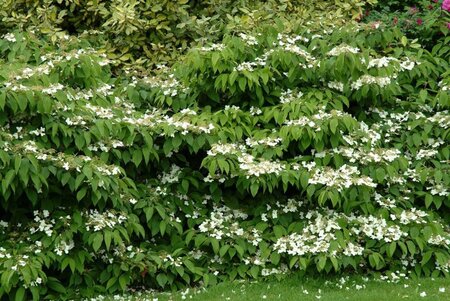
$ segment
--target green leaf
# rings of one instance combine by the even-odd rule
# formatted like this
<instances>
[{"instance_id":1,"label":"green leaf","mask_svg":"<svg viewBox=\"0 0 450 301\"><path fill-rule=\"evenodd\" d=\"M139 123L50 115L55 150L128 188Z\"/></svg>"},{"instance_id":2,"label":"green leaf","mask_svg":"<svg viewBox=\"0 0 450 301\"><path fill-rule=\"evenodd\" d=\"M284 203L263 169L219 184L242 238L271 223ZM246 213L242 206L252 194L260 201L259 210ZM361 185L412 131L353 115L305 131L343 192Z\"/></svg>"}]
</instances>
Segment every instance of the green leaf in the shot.
<instances>
[{"instance_id":1,"label":"green leaf","mask_svg":"<svg viewBox=\"0 0 450 301\"><path fill-rule=\"evenodd\" d=\"M336 128L337 130L338 124L339 124L337 119L331 119L329 124L331 132L334 134L336 133Z\"/></svg>"},{"instance_id":2,"label":"green leaf","mask_svg":"<svg viewBox=\"0 0 450 301\"><path fill-rule=\"evenodd\" d=\"M240 87L241 91L245 92L247 90L245 90L247 82L246 78L244 77L240 77L238 81L239 89Z\"/></svg>"},{"instance_id":3,"label":"green leaf","mask_svg":"<svg viewBox=\"0 0 450 301\"><path fill-rule=\"evenodd\" d=\"M317 266L319 271L323 270L325 267L327 259L328 258L322 255L320 256L319 257L319 258Z\"/></svg>"},{"instance_id":4,"label":"green leaf","mask_svg":"<svg viewBox=\"0 0 450 301\"><path fill-rule=\"evenodd\" d=\"M106 247L107 250L109 250L111 243L112 238L112 234L111 231L105 231L104 234L104 240Z\"/></svg>"},{"instance_id":5,"label":"green leaf","mask_svg":"<svg viewBox=\"0 0 450 301\"><path fill-rule=\"evenodd\" d=\"M272 254L270 256L271 263L275 265L279 265L277 264L279 263L281 258L280 254L276 252L272 252Z\"/></svg>"},{"instance_id":6,"label":"green leaf","mask_svg":"<svg viewBox=\"0 0 450 301\"><path fill-rule=\"evenodd\" d=\"M381 183L385 180L386 174L385 170L382 168L380 167L376 169L376 177L379 183Z\"/></svg>"},{"instance_id":7,"label":"green leaf","mask_svg":"<svg viewBox=\"0 0 450 301\"><path fill-rule=\"evenodd\" d=\"M158 284L162 287L163 287L167 284L168 280L167 276L163 273L161 273L157 275L156 279Z\"/></svg>"},{"instance_id":8,"label":"green leaf","mask_svg":"<svg viewBox=\"0 0 450 301\"><path fill-rule=\"evenodd\" d=\"M433 251L429 251L425 253L424 254L422 258L421 265L424 266L431 258L433 254Z\"/></svg>"},{"instance_id":9,"label":"green leaf","mask_svg":"<svg viewBox=\"0 0 450 301\"><path fill-rule=\"evenodd\" d=\"M253 197L257 195L259 187L259 184L257 182L253 182L250 187L251 194Z\"/></svg>"},{"instance_id":10,"label":"green leaf","mask_svg":"<svg viewBox=\"0 0 450 301\"><path fill-rule=\"evenodd\" d=\"M51 277L48 277L47 286L54 291L59 293L64 294L66 291L65 287L55 278Z\"/></svg>"},{"instance_id":11,"label":"green leaf","mask_svg":"<svg viewBox=\"0 0 450 301\"><path fill-rule=\"evenodd\" d=\"M220 53L216 52L214 54L213 52L211 59L213 68L215 68L216 67L218 62L220 59Z\"/></svg>"},{"instance_id":12,"label":"green leaf","mask_svg":"<svg viewBox=\"0 0 450 301\"><path fill-rule=\"evenodd\" d=\"M94 251L98 251L100 248L102 244L103 240L103 235L102 237L101 233L97 233L93 241L93 247Z\"/></svg>"},{"instance_id":13,"label":"green leaf","mask_svg":"<svg viewBox=\"0 0 450 301\"><path fill-rule=\"evenodd\" d=\"M121 289L124 290L125 290L129 281L130 277L129 275L124 274L119 277L119 284Z\"/></svg>"},{"instance_id":14,"label":"green leaf","mask_svg":"<svg viewBox=\"0 0 450 301\"><path fill-rule=\"evenodd\" d=\"M11 169L6 173L5 177L2 182L2 186L3 192L4 194L6 191L10 186L13 179L15 175L15 171Z\"/></svg>"},{"instance_id":15,"label":"green leaf","mask_svg":"<svg viewBox=\"0 0 450 301\"><path fill-rule=\"evenodd\" d=\"M414 243L411 241L407 241L406 244L411 255L415 255L416 251L416 247Z\"/></svg>"},{"instance_id":16,"label":"green leaf","mask_svg":"<svg viewBox=\"0 0 450 301\"><path fill-rule=\"evenodd\" d=\"M408 40L406 36L402 36L401 39L401 43L405 48L407 46Z\"/></svg>"},{"instance_id":17,"label":"green leaf","mask_svg":"<svg viewBox=\"0 0 450 301\"><path fill-rule=\"evenodd\" d=\"M25 300L25 289L23 287L19 287L16 292L15 297L15 301L21 301Z\"/></svg>"}]
</instances>

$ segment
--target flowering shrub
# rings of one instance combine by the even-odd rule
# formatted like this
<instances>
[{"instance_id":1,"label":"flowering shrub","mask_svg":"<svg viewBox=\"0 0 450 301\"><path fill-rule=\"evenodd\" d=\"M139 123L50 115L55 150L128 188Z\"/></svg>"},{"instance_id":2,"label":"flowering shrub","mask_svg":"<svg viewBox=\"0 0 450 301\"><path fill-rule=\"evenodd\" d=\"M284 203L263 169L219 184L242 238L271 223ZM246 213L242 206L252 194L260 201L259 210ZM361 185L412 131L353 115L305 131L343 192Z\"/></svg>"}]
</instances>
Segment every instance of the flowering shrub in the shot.
<instances>
[{"instance_id":1,"label":"flowering shrub","mask_svg":"<svg viewBox=\"0 0 450 301\"><path fill-rule=\"evenodd\" d=\"M423 0L419 1L380 1L373 9L368 7L364 15L361 20L375 27L395 26L400 28L403 32L411 38L417 38L428 50L432 50L433 46L441 43L444 45L448 44L446 37L449 31L450 14L445 9L448 1L428 0Z\"/></svg>"},{"instance_id":2,"label":"flowering shrub","mask_svg":"<svg viewBox=\"0 0 450 301\"><path fill-rule=\"evenodd\" d=\"M294 270L306 273L333 273L399 270L412 275L448 275L450 266L450 231L448 227L450 202L449 97L450 78L448 60L433 55L395 28L380 30L369 25L351 25L338 30L301 27L291 31L264 27L224 38L222 42L192 49L174 68L160 67L151 78L131 69L118 76L109 69L114 61L96 48L98 44L72 36L62 36L52 44L46 36L16 31L3 35L0 44L0 236L0 296L7 299L28 300L87 297L96 293L150 287L177 289L186 285L206 285L237 278L279 277Z\"/></svg>"}]
</instances>

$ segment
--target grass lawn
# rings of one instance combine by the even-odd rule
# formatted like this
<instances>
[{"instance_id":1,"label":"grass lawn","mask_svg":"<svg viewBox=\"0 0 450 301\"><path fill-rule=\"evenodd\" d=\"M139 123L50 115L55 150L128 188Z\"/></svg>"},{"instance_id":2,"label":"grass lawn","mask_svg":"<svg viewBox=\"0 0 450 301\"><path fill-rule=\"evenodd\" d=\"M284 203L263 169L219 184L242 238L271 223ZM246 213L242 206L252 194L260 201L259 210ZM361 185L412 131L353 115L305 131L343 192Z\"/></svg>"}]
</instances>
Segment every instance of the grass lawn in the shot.
<instances>
[{"instance_id":1,"label":"grass lawn","mask_svg":"<svg viewBox=\"0 0 450 301\"><path fill-rule=\"evenodd\" d=\"M294 275L279 282L275 280L255 283L243 282L224 283L205 289L192 289L175 293L163 293L139 295L111 298L111 300L124 300L157 301L174 300L213 301L240 300L244 301L263 300L310 301L314 300L335 301L343 300L364 301L385 300L389 301L406 300L435 300L450 301L450 279L439 278L435 279L427 278L416 280L402 280L397 283L391 283L373 280L365 281L360 277L355 276L348 278L341 284L338 277L330 281L320 280L306 280Z\"/></svg>"}]
</instances>

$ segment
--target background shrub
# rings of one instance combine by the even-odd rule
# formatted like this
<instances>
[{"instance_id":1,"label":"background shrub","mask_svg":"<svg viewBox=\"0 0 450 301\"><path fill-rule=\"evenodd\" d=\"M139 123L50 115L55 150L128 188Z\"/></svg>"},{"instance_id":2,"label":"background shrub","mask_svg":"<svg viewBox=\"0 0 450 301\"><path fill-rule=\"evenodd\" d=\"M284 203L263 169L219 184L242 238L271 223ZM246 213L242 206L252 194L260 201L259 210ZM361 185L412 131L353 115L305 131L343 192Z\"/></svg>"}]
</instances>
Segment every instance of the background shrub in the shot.
<instances>
[{"instance_id":1,"label":"background shrub","mask_svg":"<svg viewBox=\"0 0 450 301\"><path fill-rule=\"evenodd\" d=\"M53 42L58 34L77 34L87 30L89 35L95 35L97 39L102 39L105 43L101 48L118 56L122 62L133 61L153 67L157 64L172 62L190 46L211 42L220 41L225 33L248 30L262 23L273 23L276 18L287 22L305 22L309 20L320 20L328 24L339 24L345 22L349 16L358 16L364 3L375 3L375 0L365 1L358 0L344 1L315 1L273 0L267 1L245 0L236 1L224 0L193 1L185 0L170 1L166 0L141 1L131 0L98 1L50 0L21 0L17 1L7 0L0 4L0 22L5 33L11 28L31 29L54 34Z\"/></svg>"}]
</instances>

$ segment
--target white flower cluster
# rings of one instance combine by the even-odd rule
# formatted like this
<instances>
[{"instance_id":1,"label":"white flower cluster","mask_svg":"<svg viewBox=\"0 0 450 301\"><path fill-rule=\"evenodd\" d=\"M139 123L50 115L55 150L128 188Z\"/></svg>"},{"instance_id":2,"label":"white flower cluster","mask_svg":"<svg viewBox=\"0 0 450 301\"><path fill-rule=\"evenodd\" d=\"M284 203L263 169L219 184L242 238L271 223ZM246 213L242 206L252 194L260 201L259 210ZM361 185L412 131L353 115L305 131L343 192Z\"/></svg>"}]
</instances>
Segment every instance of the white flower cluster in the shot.
<instances>
[{"instance_id":1,"label":"white flower cluster","mask_svg":"<svg viewBox=\"0 0 450 301\"><path fill-rule=\"evenodd\" d=\"M262 110L259 108L252 106L249 111L252 116L259 115L263 114L262 113Z\"/></svg>"},{"instance_id":2,"label":"white flower cluster","mask_svg":"<svg viewBox=\"0 0 450 301\"><path fill-rule=\"evenodd\" d=\"M356 81L351 83L351 89L354 90L358 90L364 85L376 84L377 85L381 87L384 87L390 84L391 84L392 80L396 78L396 76L381 76L363 75L357 80Z\"/></svg>"},{"instance_id":3,"label":"white flower cluster","mask_svg":"<svg viewBox=\"0 0 450 301\"><path fill-rule=\"evenodd\" d=\"M42 137L46 135L46 129L44 127L40 127L40 128L33 130L29 132L30 135L34 135L40 137L38 136L42 136Z\"/></svg>"},{"instance_id":4,"label":"white flower cluster","mask_svg":"<svg viewBox=\"0 0 450 301\"><path fill-rule=\"evenodd\" d=\"M261 266L265 266L265 265L268 260L269 259L264 259L261 257L261 253L258 249L258 252L253 256L249 256L245 258L242 259L244 263L244 264L254 266L252 265Z\"/></svg>"},{"instance_id":5,"label":"white flower cluster","mask_svg":"<svg viewBox=\"0 0 450 301\"><path fill-rule=\"evenodd\" d=\"M449 187L445 186L442 184L434 184L433 186L429 187L427 187L427 190L430 190L430 193L433 195L446 196L450 195Z\"/></svg>"},{"instance_id":6,"label":"white flower cluster","mask_svg":"<svg viewBox=\"0 0 450 301\"><path fill-rule=\"evenodd\" d=\"M211 44L210 46L204 47L199 48L200 51L208 52L215 51L221 51L225 49L225 45L223 44Z\"/></svg>"},{"instance_id":7,"label":"white flower cluster","mask_svg":"<svg viewBox=\"0 0 450 301\"><path fill-rule=\"evenodd\" d=\"M59 91L65 88L62 84L58 83L54 84L52 84L48 87L38 86L25 86L21 84L17 84L9 82L5 82L7 83L4 83L5 87L15 92L18 91L39 91L46 94L53 96L55 94Z\"/></svg>"},{"instance_id":8,"label":"white flower cluster","mask_svg":"<svg viewBox=\"0 0 450 301\"><path fill-rule=\"evenodd\" d=\"M263 276L267 276L281 274L286 274L288 271L289 270L287 265L286 264L282 264L281 263L280 268L263 268L261 271L261 275Z\"/></svg>"},{"instance_id":9,"label":"white flower cluster","mask_svg":"<svg viewBox=\"0 0 450 301\"><path fill-rule=\"evenodd\" d=\"M269 147L275 147L281 143L282 141L282 139L278 137L268 137L260 139L259 140L248 138L245 140L246 145L252 148L256 147L260 145L266 146Z\"/></svg>"},{"instance_id":10,"label":"white flower cluster","mask_svg":"<svg viewBox=\"0 0 450 301\"><path fill-rule=\"evenodd\" d=\"M299 41L307 43L309 42L309 39L305 37L299 35L291 36L284 34L280 33L277 35L278 45L282 46L286 44L294 44L298 42Z\"/></svg>"},{"instance_id":11,"label":"white flower cluster","mask_svg":"<svg viewBox=\"0 0 450 301\"><path fill-rule=\"evenodd\" d=\"M253 156L246 154L238 158L239 164L239 168L245 172L248 179L252 176L258 177L265 174L273 174L278 175L285 169L282 163L274 161L271 161L263 159L259 159L259 161L255 161L255 159Z\"/></svg>"},{"instance_id":12,"label":"white flower cluster","mask_svg":"<svg viewBox=\"0 0 450 301\"><path fill-rule=\"evenodd\" d=\"M255 58L255 60L251 62L243 62L234 68L234 71L240 72L244 71L253 72L258 66L262 66L262 67L266 66L268 57L273 51L274 50L272 50L262 55L264 56Z\"/></svg>"},{"instance_id":13,"label":"white flower cluster","mask_svg":"<svg viewBox=\"0 0 450 301\"><path fill-rule=\"evenodd\" d=\"M449 273L450 271L450 260L447 260L449 261L443 264L439 263L439 261L437 261L435 262L436 270L442 271L446 273Z\"/></svg>"},{"instance_id":14,"label":"white flower cluster","mask_svg":"<svg viewBox=\"0 0 450 301\"><path fill-rule=\"evenodd\" d=\"M244 237L246 234L244 230L238 226L238 222L234 221L237 219L242 220L248 219L248 215L241 211L237 210L233 210L226 206L218 206L214 205L214 207L210 214L209 218L205 219L199 226L199 231L204 233L208 233L212 237L220 240L224 237L231 237L235 236Z\"/></svg>"},{"instance_id":15,"label":"white flower cluster","mask_svg":"<svg viewBox=\"0 0 450 301\"><path fill-rule=\"evenodd\" d=\"M172 164L170 171L167 173L165 172L159 177L162 184L169 184L176 183L179 181L179 177L181 173L181 168L178 166L174 164Z\"/></svg>"},{"instance_id":16,"label":"white flower cluster","mask_svg":"<svg viewBox=\"0 0 450 301\"><path fill-rule=\"evenodd\" d=\"M450 112L447 110L443 111L437 112L432 116L427 118L427 120L431 122L436 123L441 127L445 129L450 128Z\"/></svg>"},{"instance_id":17,"label":"white flower cluster","mask_svg":"<svg viewBox=\"0 0 450 301\"><path fill-rule=\"evenodd\" d=\"M12 256L5 248L1 247L0 248L0 259L7 258L5 259L10 259Z\"/></svg>"},{"instance_id":18,"label":"white flower cluster","mask_svg":"<svg viewBox=\"0 0 450 301\"><path fill-rule=\"evenodd\" d=\"M109 210L102 213L95 209L94 210L90 210L82 213L82 216L86 216L86 221L85 223L87 231L93 230L95 232L100 231L107 228L112 229L118 225L120 225L127 221L127 217L125 213L117 212L113 210Z\"/></svg>"},{"instance_id":19,"label":"white flower cluster","mask_svg":"<svg viewBox=\"0 0 450 301\"><path fill-rule=\"evenodd\" d=\"M6 33L8 34L4 34L2 37L2 39L3 39L9 42L13 43L17 41L15 35L12 33Z\"/></svg>"},{"instance_id":20,"label":"white flower cluster","mask_svg":"<svg viewBox=\"0 0 450 301\"><path fill-rule=\"evenodd\" d=\"M244 33L240 33L239 36L247 45L251 46L258 45L258 41L257 40L254 36L248 35Z\"/></svg>"},{"instance_id":21,"label":"white flower cluster","mask_svg":"<svg viewBox=\"0 0 450 301\"><path fill-rule=\"evenodd\" d=\"M389 66L390 63L393 62L398 62L398 59L393 57L382 57L380 58L371 58L368 63L367 65L367 69L370 69L375 67L377 68L381 68Z\"/></svg>"},{"instance_id":22,"label":"white flower cluster","mask_svg":"<svg viewBox=\"0 0 450 301\"><path fill-rule=\"evenodd\" d=\"M359 256L363 254L364 248L361 246L360 245L349 242L343 251L343 254L347 256Z\"/></svg>"},{"instance_id":23,"label":"white flower cluster","mask_svg":"<svg viewBox=\"0 0 450 301\"><path fill-rule=\"evenodd\" d=\"M280 103L283 104L291 103L293 101L300 99L303 95L304 94L300 91L295 92L289 89L287 90L282 92L280 98Z\"/></svg>"},{"instance_id":24,"label":"white flower cluster","mask_svg":"<svg viewBox=\"0 0 450 301\"><path fill-rule=\"evenodd\" d=\"M355 166L343 165L337 170L328 167L316 168L308 181L309 184L320 184L325 185L329 187L336 187L338 191L342 191L344 188L348 188L353 185L362 186L375 187L377 186L370 177L366 176L359 176L360 172Z\"/></svg>"},{"instance_id":25,"label":"white flower cluster","mask_svg":"<svg viewBox=\"0 0 450 301\"><path fill-rule=\"evenodd\" d=\"M353 233L357 235L362 234L372 239L388 242L398 241L402 236L406 236L409 234L402 231L398 225L391 225L390 227L385 219L372 216L361 216L359 217L353 217L352 220L359 223L361 227L357 228L355 227L351 229Z\"/></svg>"},{"instance_id":26,"label":"white flower cluster","mask_svg":"<svg viewBox=\"0 0 450 301\"><path fill-rule=\"evenodd\" d=\"M438 153L438 151L434 149L426 150L428 149L420 149L416 155L416 160L420 160L426 158L431 158L437 155Z\"/></svg>"},{"instance_id":27,"label":"white flower cluster","mask_svg":"<svg viewBox=\"0 0 450 301\"><path fill-rule=\"evenodd\" d=\"M439 82L438 85L441 89L441 91L445 92L446 91L450 91L450 84L444 84L444 81L443 80Z\"/></svg>"},{"instance_id":28,"label":"white flower cluster","mask_svg":"<svg viewBox=\"0 0 450 301\"><path fill-rule=\"evenodd\" d=\"M77 125L85 126L87 123L82 116L74 116L72 117L68 117L65 119L65 123L70 126Z\"/></svg>"},{"instance_id":29,"label":"white flower cluster","mask_svg":"<svg viewBox=\"0 0 450 301\"><path fill-rule=\"evenodd\" d=\"M435 245L439 245L444 246L448 248L450 247L450 236L444 237L446 236L438 235L432 235L428 240L427 242L430 244Z\"/></svg>"},{"instance_id":30,"label":"white flower cluster","mask_svg":"<svg viewBox=\"0 0 450 301\"><path fill-rule=\"evenodd\" d=\"M416 62L412 61L408 58L405 58L407 59L401 62L400 63L400 71L407 70L412 70L415 66L416 65L420 65L420 62Z\"/></svg>"},{"instance_id":31,"label":"white flower cluster","mask_svg":"<svg viewBox=\"0 0 450 301\"><path fill-rule=\"evenodd\" d=\"M214 124L200 120L195 123L188 118L194 114L185 114L185 112L173 115L174 116L165 115L163 110L154 108L145 112L144 114L134 110L132 106L128 104L116 96L115 101L116 106L102 107L89 104L85 105L87 115L83 116L66 117L65 122L69 125L78 125L85 126L89 123L94 123L95 119L87 116L93 113L99 118L107 119L113 124L121 124L123 123L154 130L155 132L162 131L162 136L166 135L172 137L179 131L183 136L190 132L197 133L203 133L210 134L215 128Z\"/></svg>"},{"instance_id":32,"label":"white flower cluster","mask_svg":"<svg viewBox=\"0 0 450 301\"><path fill-rule=\"evenodd\" d=\"M145 77L141 79L141 82L147 84L152 88L160 88L164 96L169 96L173 97L177 96L180 92L185 93L187 92L188 88L184 86L181 82L176 79L174 74L169 74L166 78L162 78L157 76L151 77Z\"/></svg>"},{"instance_id":33,"label":"white flower cluster","mask_svg":"<svg viewBox=\"0 0 450 301\"><path fill-rule=\"evenodd\" d=\"M190 132L199 133L204 133L209 134L216 128L212 123L208 123L204 125L197 125L187 119L187 115L183 114L179 116L174 115L174 116L163 115L163 112L157 109L151 110L153 111L148 111L141 116L139 115L121 118L116 118L116 122L124 122L136 126L155 128L158 127L164 128L166 127L173 128L177 131L179 131L182 135L186 135ZM169 135L174 137L174 131Z\"/></svg>"},{"instance_id":34,"label":"white flower cluster","mask_svg":"<svg viewBox=\"0 0 450 301\"><path fill-rule=\"evenodd\" d=\"M72 250L73 249L75 245L73 240L67 240L69 241L63 240L62 239L55 247L55 252L58 256L62 256L64 254L68 254L70 250Z\"/></svg>"},{"instance_id":35,"label":"white flower cluster","mask_svg":"<svg viewBox=\"0 0 450 301\"><path fill-rule=\"evenodd\" d=\"M211 149L207 151L207 155L213 157L219 155L238 154L246 151L246 147L243 145L238 144L234 143L227 143L223 144L219 142L211 145Z\"/></svg>"},{"instance_id":36,"label":"white flower cluster","mask_svg":"<svg viewBox=\"0 0 450 301\"><path fill-rule=\"evenodd\" d=\"M68 100L88 100L94 97L94 91L92 90L81 90L83 91L78 91L74 94L70 91L68 91L67 96Z\"/></svg>"},{"instance_id":37,"label":"white flower cluster","mask_svg":"<svg viewBox=\"0 0 450 301\"><path fill-rule=\"evenodd\" d=\"M302 256L306 254L312 254L327 253L330 247L330 243L336 239L335 230L340 230L341 228L338 223L338 215L327 214L325 215L315 211L309 211L306 217L308 221L301 233L293 233L287 236L279 238L273 246L273 249L280 254L285 253L293 256L297 255ZM335 256L337 252L333 252Z\"/></svg>"},{"instance_id":38,"label":"white flower cluster","mask_svg":"<svg viewBox=\"0 0 450 301\"><path fill-rule=\"evenodd\" d=\"M328 82L327 85L329 88L334 89L338 91L343 92L344 90L344 83L336 81L331 81L333 82Z\"/></svg>"},{"instance_id":39,"label":"white flower cluster","mask_svg":"<svg viewBox=\"0 0 450 301\"><path fill-rule=\"evenodd\" d=\"M367 64L367 69L388 67L389 66L391 62L397 63L398 64L393 66L395 70L403 71L406 70L412 70L415 66L416 64L420 66L420 62L416 62L412 61L408 58L403 59L405 60L400 60L396 58L392 57L381 57L379 58L370 58L370 59Z\"/></svg>"},{"instance_id":40,"label":"white flower cluster","mask_svg":"<svg viewBox=\"0 0 450 301\"><path fill-rule=\"evenodd\" d=\"M108 83L103 83L102 85L95 89L96 92L101 95L106 97L114 94L114 85L106 84Z\"/></svg>"},{"instance_id":41,"label":"white flower cluster","mask_svg":"<svg viewBox=\"0 0 450 301\"><path fill-rule=\"evenodd\" d=\"M161 255L162 261L166 263L169 263L170 266L179 267L183 265L182 258L178 257L174 259L170 254L165 254L167 255Z\"/></svg>"},{"instance_id":42,"label":"white flower cluster","mask_svg":"<svg viewBox=\"0 0 450 301\"><path fill-rule=\"evenodd\" d=\"M396 201L388 197L384 197L381 195L375 192L375 200L380 206L384 208L391 209L396 207Z\"/></svg>"},{"instance_id":43,"label":"white flower cluster","mask_svg":"<svg viewBox=\"0 0 450 301\"><path fill-rule=\"evenodd\" d=\"M93 162L93 158L86 156L76 156L63 153L59 152L59 153L52 149L42 149L38 147L35 141L30 140L24 141L18 144L14 145L14 151L26 154L31 153L39 160L52 162L56 165L66 170L71 170L73 169L80 173L82 168L85 164L90 164L93 169L107 176L114 176L118 175L122 173L120 167L113 165L107 165L100 161ZM10 151L11 149L6 146L5 151Z\"/></svg>"},{"instance_id":44,"label":"white flower cluster","mask_svg":"<svg viewBox=\"0 0 450 301\"><path fill-rule=\"evenodd\" d=\"M108 152L112 149L120 148L125 146L123 142L118 140L112 139L108 141L99 141L94 144L89 145L88 148L91 151L97 151Z\"/></svg>"},{"instance_id":45,"label":"white flower cluster","mask_svg":"<svg viewBox=\"0 0 450 301\"><path fill-rule=\"evenodd\" d=\"M86 56L90 58L96 57L106 59L107 55L96 50L92 48L81 48L77 49L74 49L68 52L62 52L64 53L56 52L46 53L40 57L41 61L46 62L51 62L51 64L55 64L61 62L74 60L79 61L81 56Z\"/></svg>"},{"instance_id":46,"label":"white flower cluster","mask_svg":"<svg viewBox=\"0 0 450 301\"><path fill-rule=\"evenodd\" d=\"M330 56L338 56L343 53L351 53L355 54L359 52L360 50L359 48L350 46L345 44L342 44L342 45L334 47L334 48L330 50L327 54Z\"/></svg>"},{"instance_id":47,"label":"white flower cluster","mask_svg":"<svg viewBox=\"0 0 450 301\"><path fill-rule=\"evenodd\" d=\"M313 68L317 63L317 59L308 52L295 44L299 41L307 42L310 40L299 35L291 37L281 34L277 36L278 42L273 46L279 46L282 50L293 53L304 58L308 64L299 64L305 68Z\"/></svg>"},{"instance_id":48,"label":"white flower cluster","mask_svg":"<svg viewBox=\"0 0 450 301\"><path fill-rule=\"evenodd\" d=\"M415 209L417 208L413 208L409 210L403 210L400 215L391 214L390 216L392 220L396 220L398 219L400 223L406 225L412 223L426 223L426 222L423 218L427 216L427 213L421 210Z\"/></svg>"},{"instance_id":49,"label":"white flower cluster","mask_svg":"<svg viewBox=\"0 0 450 301\"><path fill-rule=\"evenodd\" d=\"M111 108L105 108L100 106L96 106L89 103L85 105L85 108L93 112L97 117L105 119L112 119L114 116L113 112Z\"/></svg>"},{"instance_id":50,"label":"white flower cluster","mask_svg":"<svg viewBox=\"0 0 450 301\"><path fill-rule=\"evenodd\" d=\"M197 112L191 109L187 108L183 109L180 112L180 114L185 115L189 115L193 116L197 115Z\"/></svg>"},{"instance_id":51,"label":"white flower cluster","mask_svg":"<svg viewBox=\"0 0 450 301\"><path fill-rule=\"evenodd\" d=\"M62 84L58 83L56 84L52 84L48 87L41 90L43 93L51 95L57 94L56 93L64 88L64 86Z\"/></svg>"},{"instance_id":52,"label":"white flower cluster","mask_svg":"<svg viewBox=\"0 0 450 301\"><path fill-rule=\"evenodd\" d=\"M401 153L398 149L385 149L381 148L368 150L366 148L358 147L360 148L352 147L340 147L331 151L336 154L340 154L349 159L349 162L355 163L356 162L363 164L374 162L378 163L383 162L392 162L396 159L400 157Z\"/></svg>"},{"instance_id":53,"label":"white flower cluster","mask_svg":"<svg viewBox=\"0 0 450 301\"><path fill-rule=\"evenodd\" d=\"M44 210L41 212L37 210L33 211L34 218L34 222L30 228L30 233L33 234L39 232L44 232L47 236L51 237L53 233L53 228L55 224L55 220L54 219L50 219L50 214L48 210Z\"/></svg>"},{"instance_id":54,"label":"white flower cluster","mask_svg":"<svg viewBox=\"0 0 450 301\"><path fill-rule=\"evenodd\" d=\"M50 74L50 72L53 66L53 64L42 64L44 65L40 65L31 67L26 67L16 72L12 75L15 80L27 79L30 78L36 74L41 75L45 74L46 75Z\"/></svg>"},{"instance_id":55,"label":"white flower cluster","mask_svg":"<svg viewBox=\"0 0 450 301\"><path fill-rule=\"evenodd\" d=\"M345 117L343 116L351 117L351 115L347 113L345 113L341 111L333 110L330 112L326 112L323 110L319 110L317 113L311 116L302 116L298 119L285 121L284 125L291 126L300 126L304 127L307 126L313 128L317 131L321 131L321 123L326 120L333 118L340 117Z\"/></svg>"}]
</instances>

